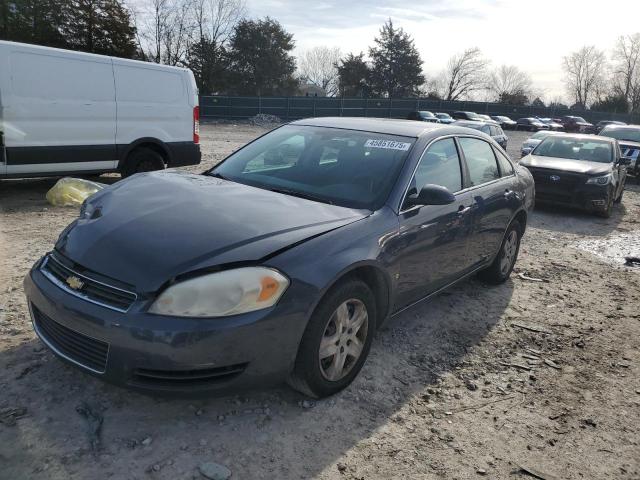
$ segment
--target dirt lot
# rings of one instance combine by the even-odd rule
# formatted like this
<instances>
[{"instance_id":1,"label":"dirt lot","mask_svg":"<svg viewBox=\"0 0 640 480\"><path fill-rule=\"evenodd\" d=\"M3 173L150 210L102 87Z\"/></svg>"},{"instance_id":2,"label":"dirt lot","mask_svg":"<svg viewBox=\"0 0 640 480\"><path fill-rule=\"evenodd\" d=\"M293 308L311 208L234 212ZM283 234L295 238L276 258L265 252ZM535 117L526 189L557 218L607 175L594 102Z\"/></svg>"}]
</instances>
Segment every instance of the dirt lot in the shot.
<instances>
[{"instance_id":1,"label":"dirt lot","mask_svg":"<svg viewBox=\"0 0 640 480\"><path fill-rule=\"evenodd\" d=\"M0 181L0 473L1 479L169 479L202 478L198 468L208 461L228 466L234 479L376 479L409 478L415 479L532 478L522 467L547 479L640 479L640 271L620 266L624 254L640 255L640 187L631 185L610 221L559 209L536 210L524 240L516 272L506 284L491 288L473 279L395 318L376 338L370 358L353 386L332 398L312 403L286 387L232 397L201 400L170 400L143 396L105 384L55 359L33 335L20 282L34 261L50 249L60 230L78 214L76 210L47 206L44 195L54 180ZM210 165L264 130L246 125L206 125L202 129L205 163ZM517 151L525 135L513 134L509 148ZM20 417L12 422L9 407Z\"/></svg>"}]
</instances>

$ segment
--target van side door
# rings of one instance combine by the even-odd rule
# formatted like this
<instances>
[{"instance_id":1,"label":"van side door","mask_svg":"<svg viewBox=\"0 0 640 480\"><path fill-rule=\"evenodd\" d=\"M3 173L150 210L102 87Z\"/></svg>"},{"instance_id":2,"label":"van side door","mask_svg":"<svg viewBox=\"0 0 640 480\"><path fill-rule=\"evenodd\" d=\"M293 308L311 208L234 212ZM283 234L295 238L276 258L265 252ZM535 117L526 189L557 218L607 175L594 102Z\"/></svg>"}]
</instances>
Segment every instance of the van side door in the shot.
<instances>
[{"instance_id":1,"label":"van side door","mask_svg":"<svg viewBox=\"0 0 640 480\"><path fill-rule=\"evenodd\" d=\"M116 110L112 63L110 57L66 52L38 47L34 48L18 45L9 51L10 95L3 111L5 125L12 125L5 133L7 163L6 174L64 173L78 171L107 171L115 168L117 161L115 145L115 130Z\"/></svg>"}]
</instances>

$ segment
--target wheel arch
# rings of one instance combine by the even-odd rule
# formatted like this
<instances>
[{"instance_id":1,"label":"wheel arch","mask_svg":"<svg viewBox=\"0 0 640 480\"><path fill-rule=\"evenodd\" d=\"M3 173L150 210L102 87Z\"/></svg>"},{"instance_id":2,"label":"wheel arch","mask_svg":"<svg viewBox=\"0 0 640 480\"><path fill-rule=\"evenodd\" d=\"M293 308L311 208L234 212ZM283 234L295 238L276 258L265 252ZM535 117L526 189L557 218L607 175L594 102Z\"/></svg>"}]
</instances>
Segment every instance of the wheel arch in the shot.
<instances>
[{"instance_id":1,"label":"wheel arch","mask_svg":"<svg viewBox=\"0 0 640 480\"><path fill-rule=\"evenodd\" d=\"M384 324L390 313L392 305L391 297L392 289L392 284L389 275L383 267L373 262L360 262L349 267L338 274L334 279L322 292L312 309L312 313L327 295L331 291L343 281L354 278L363 281L371 290L374 296L376 302L377 318L377 328Z\"/></svg>"},{"instance_id":2,"label":"wheel arch","mask_svg":"<svg viewBox=\"0 0 640 480\"><path fill-rule=\"evenodd\" d=\"M166 166L170 164L172 158L170 149L168 147L164 142L156 138L150 137L144 137L146 138L141 138L127 145L118 148L119 158L118 169L121 170L129 157L133 152L141 148L148 148L161 155Z\"/></svg>"}]
</instances>

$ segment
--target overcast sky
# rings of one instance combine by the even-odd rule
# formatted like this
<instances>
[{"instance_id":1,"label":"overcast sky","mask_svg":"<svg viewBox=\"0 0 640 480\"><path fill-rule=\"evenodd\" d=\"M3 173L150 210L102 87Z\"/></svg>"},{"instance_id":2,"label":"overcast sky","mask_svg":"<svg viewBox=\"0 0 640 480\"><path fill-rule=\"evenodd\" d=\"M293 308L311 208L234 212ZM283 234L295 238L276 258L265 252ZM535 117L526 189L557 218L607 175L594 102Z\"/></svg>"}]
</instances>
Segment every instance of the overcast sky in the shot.
<instances>
[{"instance_id":1,"label":"overcast sky","mask_svg":"<svg viewBox=\"0 0 640 480\"><path fill-rule=\"evenodd\" d=\"M367 51L382 24L389 17L413 37L423 60L425 73L433 77L442 69L450 56L469 47L479 47L495 65L516 65L531 74L536 88L548 101L559 95L565 97L561 65L563 56L585 44L594 44L607 51L612 48L618 35L640 32L640 0L537 0L533 1L511 0L385 0L317 0L313 1L279 0L247 0L248 14L252 18L268 16L278 20L290 32L294 34L297 51L320 45L340 47L343 53Z\"/></svg>"}]
</instances>

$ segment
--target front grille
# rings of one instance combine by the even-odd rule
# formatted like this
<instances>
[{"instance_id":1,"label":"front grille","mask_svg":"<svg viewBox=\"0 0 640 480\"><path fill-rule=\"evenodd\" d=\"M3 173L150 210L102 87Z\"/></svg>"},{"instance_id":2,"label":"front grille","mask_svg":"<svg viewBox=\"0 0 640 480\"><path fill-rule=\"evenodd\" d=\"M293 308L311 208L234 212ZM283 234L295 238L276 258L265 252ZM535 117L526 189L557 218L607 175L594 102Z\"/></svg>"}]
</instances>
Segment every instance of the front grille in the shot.
<instances>
[{"instance_id":1,"label":"front grille","mask_svg":"<svg viewBox=\"0 0 640 480\"><path fill-rule=\"evenodd\" d=\"M529 168L530 172L531 172L537 187L539 185L546 185L556 187L568 193L572 192L576 185L582 184L586 182L586 178L584 175L575 173L546 169ZM552 180L551 176L559 177L559 180Z\"/></svg>"},{"instance_id":2,"label":"front grille","mask_svg":"<svg viewBox=\"0 0 640 480\"><path fill-rule=\"evenodd\" d=\"M160 370L139 368L134 370L133 375L133 383L142 385L171 387L194 386L218 383L232 379L241 374L246 369L247 363L222 367L186 370Z\"/></svg>"},{"instance_id":3,"label":"front grille","mask_svg":"<svg viewBox=\"0 0 640 480\"><path fill-rule=\"evenodd\" d=\"M36 331L42 340L57 353L70 361L97 373L105 373L108 356L109 347L108 343L92 338L62 325L45 315L33 305L31 305L31 310Z\"/></svg>"},{"instance_id":4,"label":"front grille","mask_svg":"<svg viewBox=\"0 0 640 480\"><path fill-rule=\"evenodd\" d=\"M66 265L52 254L49 254L45 259L41 267L42 273L59 287L72 294L91 302L122 312L126 312L137 298L136 294L107 284L90 277L86 273L82 274L71 268Z\"/></svg>"}]
</instances>

